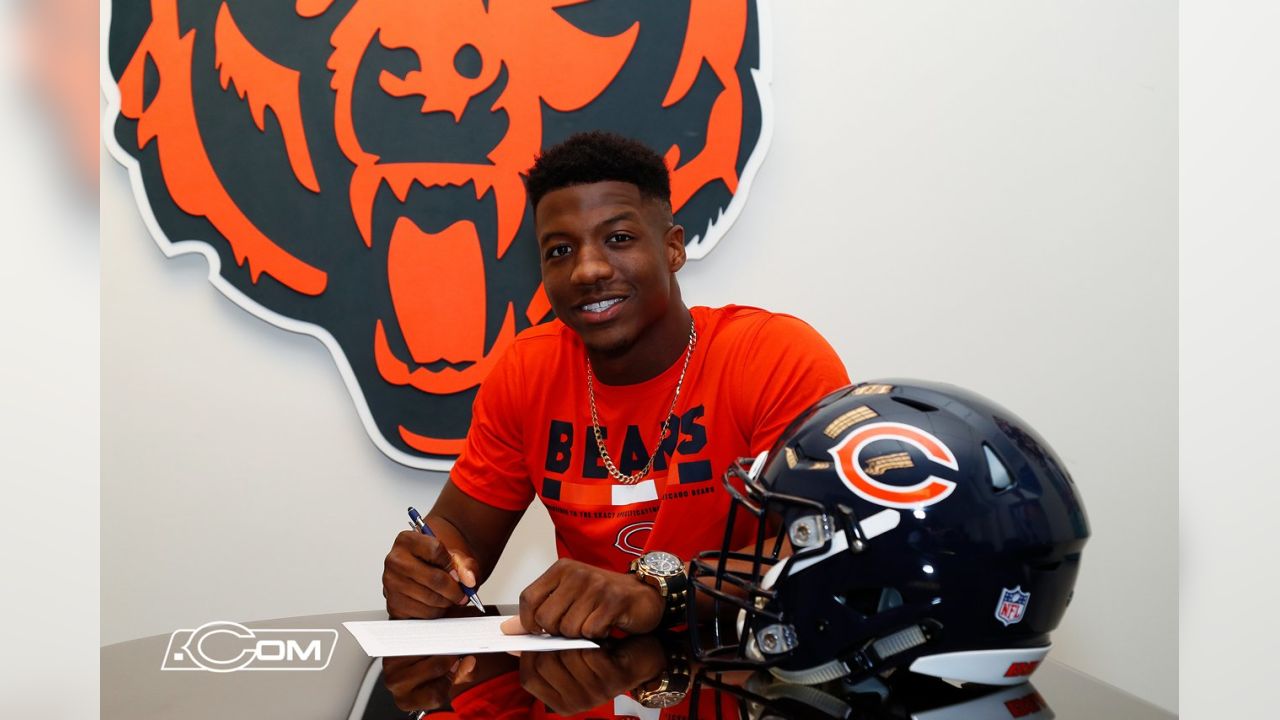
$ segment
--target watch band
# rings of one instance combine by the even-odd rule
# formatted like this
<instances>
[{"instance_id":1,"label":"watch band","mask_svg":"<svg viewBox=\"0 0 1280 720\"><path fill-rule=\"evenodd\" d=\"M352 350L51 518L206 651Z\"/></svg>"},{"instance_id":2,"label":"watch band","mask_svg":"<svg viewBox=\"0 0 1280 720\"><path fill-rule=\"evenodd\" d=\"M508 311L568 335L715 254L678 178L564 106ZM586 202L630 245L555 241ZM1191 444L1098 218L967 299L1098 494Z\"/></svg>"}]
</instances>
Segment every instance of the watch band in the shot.
<instances>
[{"instance_id":1,"label":"watch band","mask_svg":"<svg viewBox=\"0 0 1280 720\"><path fill-rule=\"evenodd\" d=\"M668 628L685 624L687 620L688 580L678 559L668 553L661 553L669 561L673 558L680 569L670 574L659 574L649 571L645 563L646 556L660 554L651 552L632 561L630 571L641 581L657 589L664 602L662 626Z\"/></svg>"},{"instance_id":2,"label":"watch band","mask_svg":"<svg viewBox=\"0 0 1280 720\"><path fill-rule=\"evenodd\" d=\"M673 707L684 700L690 687L690 672L687 664L681 663L671 665L660 673L658 677L646 684L653 687L642 686L632 692L632 697L644 707L652 709Z\"/></svg>"},{"instance_id":3,"label":"watch band","mask_svg":"<svg viewBox=\"0 0 1280 720\"><path fill-rule=\"evenodd\" d=\"M683 702L691 687L691 671L687 651L687 637L663 631L656 634L663 647L665 658L665 665L658 675L631 691L630 695L646 709L667 708Z\"/></svg>"}]
</instances>

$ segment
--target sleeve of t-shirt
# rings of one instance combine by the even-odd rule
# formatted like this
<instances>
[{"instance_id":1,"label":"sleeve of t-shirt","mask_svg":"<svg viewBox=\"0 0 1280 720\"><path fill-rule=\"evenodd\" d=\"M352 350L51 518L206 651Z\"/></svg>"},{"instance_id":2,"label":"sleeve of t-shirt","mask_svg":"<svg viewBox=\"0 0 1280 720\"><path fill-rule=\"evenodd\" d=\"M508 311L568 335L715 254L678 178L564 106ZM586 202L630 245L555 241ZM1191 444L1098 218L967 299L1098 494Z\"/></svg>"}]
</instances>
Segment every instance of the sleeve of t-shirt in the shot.
<instances>
[{"instance_id":1,"label":"sleeve of t-shirt","mask_svg":"<svg viewBox=\"0 0 1280 720\"><path fill-rule=\"evenodd\" d=\"M527 475L524 456L523 397L520 368L516 351L513 346L504 353L481 385L473 405L472 421L463 448L450 474L450 480L461 490L473 499L504 510L521 511L527 508L534 496L534 489Z\"/></svg>"},{"instance_id":2,"label":"sleeve of t-shirt","mask_svg":"<svg viewBox=\"0 0 1280 720\"><path fill-rule=\"evenodd\" d=\"M790 423L809 407L828 394L851 383L845 366L828 342L808 324L792 316L776 314L762 323L750 345L749 360L743 367L744 373L739 386L745 391L742 397L750 422L745 429L753 455L770 449Z\"/></svg>"}]
</instances>

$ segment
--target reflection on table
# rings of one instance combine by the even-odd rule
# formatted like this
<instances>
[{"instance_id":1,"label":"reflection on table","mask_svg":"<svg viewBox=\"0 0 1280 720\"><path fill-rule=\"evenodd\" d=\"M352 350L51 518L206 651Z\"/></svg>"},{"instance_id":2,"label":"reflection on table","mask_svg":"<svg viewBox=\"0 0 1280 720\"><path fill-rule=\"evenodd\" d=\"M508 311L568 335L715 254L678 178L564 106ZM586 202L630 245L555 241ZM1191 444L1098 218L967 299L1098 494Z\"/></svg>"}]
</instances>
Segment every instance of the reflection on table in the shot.
<instances>
[{"instance_id":1,"label":"reflection on table","mask_svg":"<svg viewBox=\"0 0 1280 720\"><path fill-rule=\"evenodd\" d=\"M388 658L372 664L352 713L353 720L413 717L474 719L491 718L640 718L647 720L683 718L746 719L779 718L927 718L934 720L977 718L1049 718L1055 716L1044 698L1031 683L1008 687L962 687L919 675L805 686L778 681L765 673L691 668L684 659L679 636L640 636L609 643L598 649L495 655Z\"/></svg>"},{"instance_id":2,"label":"reflection on table","mask_svg":"<svg viewBox=\"0 0 1280 720\"><path fill-rule=\"evenodd\" d=\"M402 720L421 710L426 718L542 718L546 717L675 719L684 718L920 718L928 720L983 718L1089 718L1163 719L1175 716L1052 660L1052 655L1035 673L1033 683L1006 688L959 687L921 676L906 675L852 685L837 683L813 687L784 684L763 673L717 672L691 664L672 636L639 636L608 643L600 649L524 654L370 660L341 625L344 621L386 619L385 612L371 611L248 622L249 629L337 629L339 642L322 670L291 672L172 672L160 670L169 648L170 635L159 635L101 648L102 717L108 720L267 718L287 716L339 720L384 718ZM514 608L488 609L510 614Z\"/></svg>"}]
</instances>

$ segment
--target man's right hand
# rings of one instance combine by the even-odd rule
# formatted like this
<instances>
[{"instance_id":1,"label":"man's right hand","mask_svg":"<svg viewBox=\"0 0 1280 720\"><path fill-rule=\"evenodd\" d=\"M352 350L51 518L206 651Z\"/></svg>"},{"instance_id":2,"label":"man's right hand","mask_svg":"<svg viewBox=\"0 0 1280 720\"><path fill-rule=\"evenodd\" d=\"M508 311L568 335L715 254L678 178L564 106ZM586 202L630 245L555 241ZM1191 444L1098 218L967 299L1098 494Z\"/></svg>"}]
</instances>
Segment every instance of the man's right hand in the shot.
<instances>
[{"instance_id":1,"label":"man's right hand","mask_svg":"<svg viewBox=\"0 0 1280 720\"><path fill-rule=\"evenodd\" d=\"M393 619L412 618L437 618L451 607L467 603L467 598L459 586L459 580L474 589L479 569L478 563L466 550L456 547L448 549L437 539L412 530L405 530L398 534L391 550L384 561L383 592L389 617Z\"/></svg>"},{"instance_id":2,"label":"man's right hand","mask_svg":"<svg viewBox=\"0 0 1280 720\"><path fill-rule=\"evenodd\" d=\"M397 707L406 712L428 711L446 707L456 686L469 681L477 662L476 657L470 655L463 658L452 656L433 656L393 657L383 658L383 683L392 695Z\"/></svg>"}]
</instances>

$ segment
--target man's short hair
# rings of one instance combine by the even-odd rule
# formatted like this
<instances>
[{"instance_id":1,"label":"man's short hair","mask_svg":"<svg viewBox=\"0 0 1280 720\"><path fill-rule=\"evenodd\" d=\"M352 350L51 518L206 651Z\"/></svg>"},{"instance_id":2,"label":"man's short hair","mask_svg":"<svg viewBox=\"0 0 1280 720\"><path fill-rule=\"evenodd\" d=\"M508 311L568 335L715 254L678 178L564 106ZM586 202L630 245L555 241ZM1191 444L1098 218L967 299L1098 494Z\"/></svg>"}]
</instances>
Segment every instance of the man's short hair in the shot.
<instances>
[{"instance_id":1,"label":"man's short hair","mask_svg":"<svg viewBox=\"0 0 1280 720\"><path fill-rule=\"evenodd\" d=\"M657 199L670 207L670 175L663 158L644 144L617 134L600 131L579 132L541 153L528 173L527 188L532 207L536 208L541 199L550 192L570 186L608 181L619 181L635 185L643 197Z\"/></svg>"}]
</instances>

